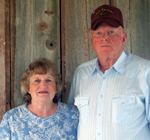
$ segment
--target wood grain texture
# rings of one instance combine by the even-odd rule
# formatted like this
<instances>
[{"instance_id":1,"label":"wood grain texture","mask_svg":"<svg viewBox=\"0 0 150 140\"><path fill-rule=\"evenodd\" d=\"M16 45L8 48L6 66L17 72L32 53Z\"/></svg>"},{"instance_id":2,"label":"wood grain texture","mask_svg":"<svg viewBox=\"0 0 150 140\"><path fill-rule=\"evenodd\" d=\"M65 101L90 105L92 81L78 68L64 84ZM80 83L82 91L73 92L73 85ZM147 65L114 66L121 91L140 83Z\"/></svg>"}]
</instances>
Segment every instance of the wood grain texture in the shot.
<instances>
[{"instance_id":1,"label":"wood grain texture","mask_svg":"<svg viewBox=\"0 0 150 140\"><path fill-rule=\"evenodd\" d=\"M125 45L124 50L129 52L133 51L131 50L131 46L130 31L130 10L129 12L130 4L130 0L127 0L123 1L125 0L119 1L121 0L116 0L115 4L117 4L115 6L119 8L121 11L123 15L124 26L124 30L127 34L127 40Z\"/></svg>"},{"instance_id":2,"label":"wood grain texture","mask_svg":"<svg viewBox=\"0 0 150 140\"><path fill-rule=\"evenodd\" d=\"M134 0L130 0L130 8L129 6L130 14L130 38L132 53L147 59L150 59L150 40L149 42L150 36L150 29L149 22L150 18L149 13L149 0L139 0L135 2Z\"/></svg>"},{"instance_id":3,"label":"wood grain texture","mask_svg":"<svg viewBox=\"0 0 150 140\"><path fill-rule=\"evenodd\" d=\"M6 84L6 79L5 74L6 76L5 61L6 56L5 51L5 0L0 0L0 18L1 16L0 21L0 122L3 116L6 111L6 87L7 89Z\"/></svg>"},{"instance_id":4,"label":"wood grain texture","mask_svg":"<svg viewBox=\"0 0 150 140\"><path fill-rule=\"evenodd\" d=\"M56 64L58 68L58 72L60 73L60 17L59 0L54 0L56 1L50 0L17 0L16 3L16 56L16 83L15 88L16 86L16 91L14 94L15 99L14 97L15 106L22 104L22 96L20 90L20 79L22 74L28 66L30 62L40 57L44 57L49 58L52 62Z\"/></svg>"},{"instance_id":5,"label":"wood grain texture","mask_svg":"<svg viewBox=\"0 0 150 140\"><path fill-rule=\"evenodd\" d=\"M15 18L16 12L16 0L10 0L12 1L7 0L10 2L10 11L9 20L10 18L9 34L8 32L10 39L10 48L11 56L9 57L11 65L10 76L10 80L11 78L10 83L11 83L10 86L11 84L10 93L10 108L11 106L14 107L15 105L14 98L14 94L16 91L15 87L16 88L14 85L16 85L15 82L16 84L15 74L16 76L15 66L15 62L16 46L16 16Z\"/></svg>"}]
</instances>

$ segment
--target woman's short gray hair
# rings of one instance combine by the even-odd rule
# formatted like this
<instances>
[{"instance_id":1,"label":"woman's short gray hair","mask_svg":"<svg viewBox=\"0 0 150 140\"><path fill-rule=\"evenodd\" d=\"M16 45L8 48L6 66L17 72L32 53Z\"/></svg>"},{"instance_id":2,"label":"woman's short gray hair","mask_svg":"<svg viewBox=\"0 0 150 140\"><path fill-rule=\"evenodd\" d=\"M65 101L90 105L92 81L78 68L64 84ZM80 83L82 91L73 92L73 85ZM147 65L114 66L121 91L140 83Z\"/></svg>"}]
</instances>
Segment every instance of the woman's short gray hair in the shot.
<instances>
[{"instance_id":1,"label":"woman's short gray hair","mask_svg":"<svg viewBox=\"0 0 150 140\"><path fill-rule=\"evenodd\" d=\"M40 58L36 60L35 60L31 63L29 64L28 68L22 75L20 82L22 95L23 95L23 98L26 103L29 104L31 103L31 95L28 93L30 81L30 77L34 74L46 74L48 72L54 77L56 84L56 89L57 93L54 98L53 101L53 102L57 103L60 97L60 96L62 89L61 75L57 73L57 68L49 59L45 58Z\"/></svg>"}]
</instances>

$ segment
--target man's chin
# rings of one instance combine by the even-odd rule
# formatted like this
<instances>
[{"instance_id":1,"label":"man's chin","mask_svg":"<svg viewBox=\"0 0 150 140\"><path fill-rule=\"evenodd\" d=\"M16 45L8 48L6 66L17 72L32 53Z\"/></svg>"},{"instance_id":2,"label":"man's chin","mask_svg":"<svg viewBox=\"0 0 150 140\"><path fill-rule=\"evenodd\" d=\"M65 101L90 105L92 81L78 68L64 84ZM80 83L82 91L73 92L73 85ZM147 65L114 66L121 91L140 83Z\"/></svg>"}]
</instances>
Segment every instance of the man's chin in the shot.
<instances>
[{"instance_id":1,"label":"man's chin","mask_svg":"<svg viewBox=\"0 0 150 140\"><path fill-rule=\"evenodd\" d=\"M105 56L109 56L113 55L112 52L113 51L104 51L100 53L100 55Z\"/></svg>"}]
</instances>

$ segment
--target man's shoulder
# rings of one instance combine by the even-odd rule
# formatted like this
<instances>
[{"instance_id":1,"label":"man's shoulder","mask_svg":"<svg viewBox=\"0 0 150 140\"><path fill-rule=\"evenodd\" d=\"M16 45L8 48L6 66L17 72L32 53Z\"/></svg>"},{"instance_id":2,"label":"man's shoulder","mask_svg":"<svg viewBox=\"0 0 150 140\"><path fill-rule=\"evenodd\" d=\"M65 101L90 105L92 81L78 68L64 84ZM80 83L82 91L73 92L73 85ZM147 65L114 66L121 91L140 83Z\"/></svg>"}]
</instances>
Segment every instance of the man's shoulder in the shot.
<instances>
[{"instance_id":1,"label":"man's shoulder","mask_svg":"<svg viewBox=\"0 0 150 140\"><path fill-rule=\"evenodd\" d=\"M95 69L96 63L97 58L94 59L89 61L81 64L76 68L76 72L87 73L85 74L90 73Z\"/></svg>"},{"instance_id":2,"label":"man's shoulder","mask_svg":"<svg viewBox=\"0 0 150 140\"><path fill-rule=\"evenodd\" d=\"M141 65L150 66L150 60L148 60L139 56L135 55L136 54L126 53L127 55L128 61L127 59L128 63L134 64L133 63L137 65L138 67L138 65L141 66Z\"/></svg>"},{"instance_id":3,"label":"man's shoulder","mask_svg":"<svg viewBox=\"0 0 150 140\"><path fill-rule=\"evenodd\" d=\"M95 58L95 59L85 62L79 65L77 68L82 68L91 67L89 66L95 65L97 58Z\"/></svg>"}]
</instances>

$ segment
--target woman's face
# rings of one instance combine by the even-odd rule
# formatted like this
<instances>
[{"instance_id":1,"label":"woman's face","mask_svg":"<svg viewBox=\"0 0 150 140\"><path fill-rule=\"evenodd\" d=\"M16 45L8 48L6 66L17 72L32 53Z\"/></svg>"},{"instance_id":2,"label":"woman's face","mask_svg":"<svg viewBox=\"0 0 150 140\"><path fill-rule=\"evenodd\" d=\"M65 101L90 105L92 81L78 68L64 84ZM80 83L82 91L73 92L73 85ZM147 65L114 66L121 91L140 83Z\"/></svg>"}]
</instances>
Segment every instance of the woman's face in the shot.
<instances>
[{"instance_id":1,"label":"woman's face","mask_svg":"<svg viewBox=\"0 0 150 140\"><path fill-rule=\"evenodd\" d=\"M54 77L48 73L44 74L33 74L30 78L29 90L28 92L31 96L32 97L31 104L34 102L35 103L43 102L46 103L53 102L53 99L56 93L57 93L56 90L56 85Z\"/></svg>"}]
</instances>

